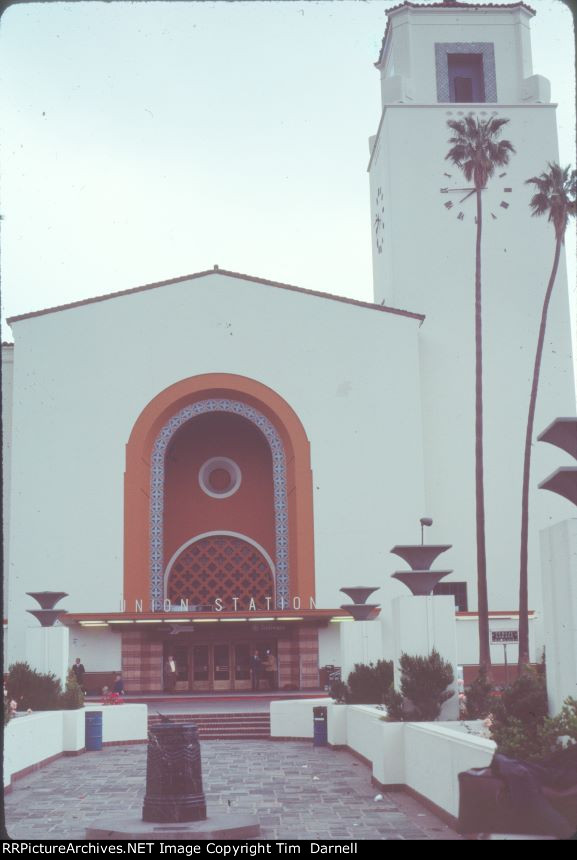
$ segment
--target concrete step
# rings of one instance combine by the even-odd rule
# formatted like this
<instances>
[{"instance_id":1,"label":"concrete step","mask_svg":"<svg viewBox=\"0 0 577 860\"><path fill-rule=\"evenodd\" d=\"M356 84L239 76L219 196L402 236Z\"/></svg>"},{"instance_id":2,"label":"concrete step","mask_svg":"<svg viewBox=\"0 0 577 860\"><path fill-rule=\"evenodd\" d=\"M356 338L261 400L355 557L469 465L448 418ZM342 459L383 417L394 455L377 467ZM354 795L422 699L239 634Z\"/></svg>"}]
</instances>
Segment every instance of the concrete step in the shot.
<instances>
[{"instance_id":1,"label":"concrete step","mask_svg":"<svg viewBox=\"0 0 577 860\"><path fill-rule=\"evenodd\" d=\"M170 722L175 724L192 723L197 726L200 739L270 739L270 717L268 713L250 713L190 714L174 714L169 716ZM158 714L151 714L148 719L149 727L161 724L163 720Z\"/></svg>"}]
</instances>

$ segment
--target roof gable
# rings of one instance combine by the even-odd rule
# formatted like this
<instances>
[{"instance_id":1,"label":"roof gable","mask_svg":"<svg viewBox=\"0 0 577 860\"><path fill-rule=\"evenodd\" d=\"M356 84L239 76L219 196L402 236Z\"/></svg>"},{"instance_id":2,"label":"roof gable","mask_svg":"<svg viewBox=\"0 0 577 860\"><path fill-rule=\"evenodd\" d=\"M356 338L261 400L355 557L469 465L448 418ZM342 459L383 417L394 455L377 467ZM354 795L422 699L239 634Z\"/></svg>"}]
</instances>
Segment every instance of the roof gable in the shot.
<instances>
[{"instance_id":1,"label":"roof gable","mask_svg":"<svg viewBox=\"0 0 577 860\"><path fill-rule=\"evenodd\" d=\"M416 319L422 322L425 318L424 315L395 308L313 290L298 287L266 279L218 268L216 265L213 269L158 282L77 301L10 317L7 321L9 324L43 315L55 313L70 309L150 290L170 285L198 279L212 275L221 275L246 281L313 296L333 301L337 301L382 312L394 314Z\"/></svg>"}]
</instances>

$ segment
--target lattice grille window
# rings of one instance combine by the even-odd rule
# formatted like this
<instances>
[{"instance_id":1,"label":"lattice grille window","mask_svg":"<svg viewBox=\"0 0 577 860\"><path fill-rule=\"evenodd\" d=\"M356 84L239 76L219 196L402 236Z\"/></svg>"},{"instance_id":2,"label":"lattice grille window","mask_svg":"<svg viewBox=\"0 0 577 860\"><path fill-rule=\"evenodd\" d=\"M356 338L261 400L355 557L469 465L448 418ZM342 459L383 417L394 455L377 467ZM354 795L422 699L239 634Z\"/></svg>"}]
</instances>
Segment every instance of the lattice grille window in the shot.
<instances>
[{"instance_id":1,"label":"lattice grille window","mask_svg":"<svg viewBox=\"0 0 577 860\"><path fill-rule=\"evenodd\" d=\"M245 609L252 598L260 609L265 607L265 598L270 598L274 607L274 579L268 562L255 546L237 537L216 535L204 538L186 547L173 564L168 579L166 596L174 604L187 599L190 605L213 604L219 597L228 608L232 608L232 597L238 597L240 606Z\"/></svg>"}]
</instances>

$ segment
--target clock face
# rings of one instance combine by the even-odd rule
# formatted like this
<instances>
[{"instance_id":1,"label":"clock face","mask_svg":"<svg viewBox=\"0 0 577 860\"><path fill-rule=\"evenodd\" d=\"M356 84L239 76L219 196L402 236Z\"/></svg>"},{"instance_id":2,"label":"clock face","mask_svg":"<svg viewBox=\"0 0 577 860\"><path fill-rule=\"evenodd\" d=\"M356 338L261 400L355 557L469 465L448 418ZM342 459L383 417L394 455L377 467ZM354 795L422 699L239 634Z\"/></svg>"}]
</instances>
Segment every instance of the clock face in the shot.
<instances>
[{"instance_id":1,"label":"clock face","mask_svg":"<svg viewBox=\"0 0 577 860\"><path fill-rule=\"evenodd\" d=\"M468 217L477 222L476 213L476 195L474 186L460 187L460 182L465 181L460 173L457 177L446 171L443 175L444 181L451 179L451 183L440 188L440 194L446 197L443 204L447 211L455 214L457 220L463 221ZM510 206L508 197L513 191L512 187L505 185L503 181L507 175L506 171L502 172L482 190L489 193L489 199L483 197L484 211L488 208L492 220L497 220L499 214L504 214L498 210L506 211Z\"/></svg>"},{"instance_id":2,"label":"clock face","mask_svg":"<svg viewBox=\"0 0 577 860\"><path fill-rule=\"evenodd\" d=\"M383 247L384 219L384 196L381 188L379 185L376 196L375 205L375 212L374 227L377 250L379 254L382 253Z\"/></svg>"}]
</instances>

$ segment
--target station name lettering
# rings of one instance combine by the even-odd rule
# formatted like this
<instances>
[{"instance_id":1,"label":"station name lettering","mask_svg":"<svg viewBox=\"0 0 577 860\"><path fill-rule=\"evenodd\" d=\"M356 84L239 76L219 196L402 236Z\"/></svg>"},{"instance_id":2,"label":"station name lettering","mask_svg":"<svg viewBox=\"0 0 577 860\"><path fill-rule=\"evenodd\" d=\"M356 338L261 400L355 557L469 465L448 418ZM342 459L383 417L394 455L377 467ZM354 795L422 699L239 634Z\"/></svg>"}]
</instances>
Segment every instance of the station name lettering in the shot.
<instances>
[{"instance_id":1,"label":"station name lettering","mask_svg":"<svg viewBox=\"0 0 577 860\"><path fill-rule=\"evenodd\" d=\"M272 597L267 597L258 602L253 598L232 597L228 602L220 598L215 598L214 603L203 605L191 604L187 598L176 602L169 599L146 601L139 599L134 600L134 609L128 607L125 599L120 599L120 611L149 612L189 612L193 611L236 612L257 612L281 610L281 611L292 610L316 609L315 599L311 597L307 601L295 596L290 599L280 597L275 607Z\"/></svg>"}]
</instances>

